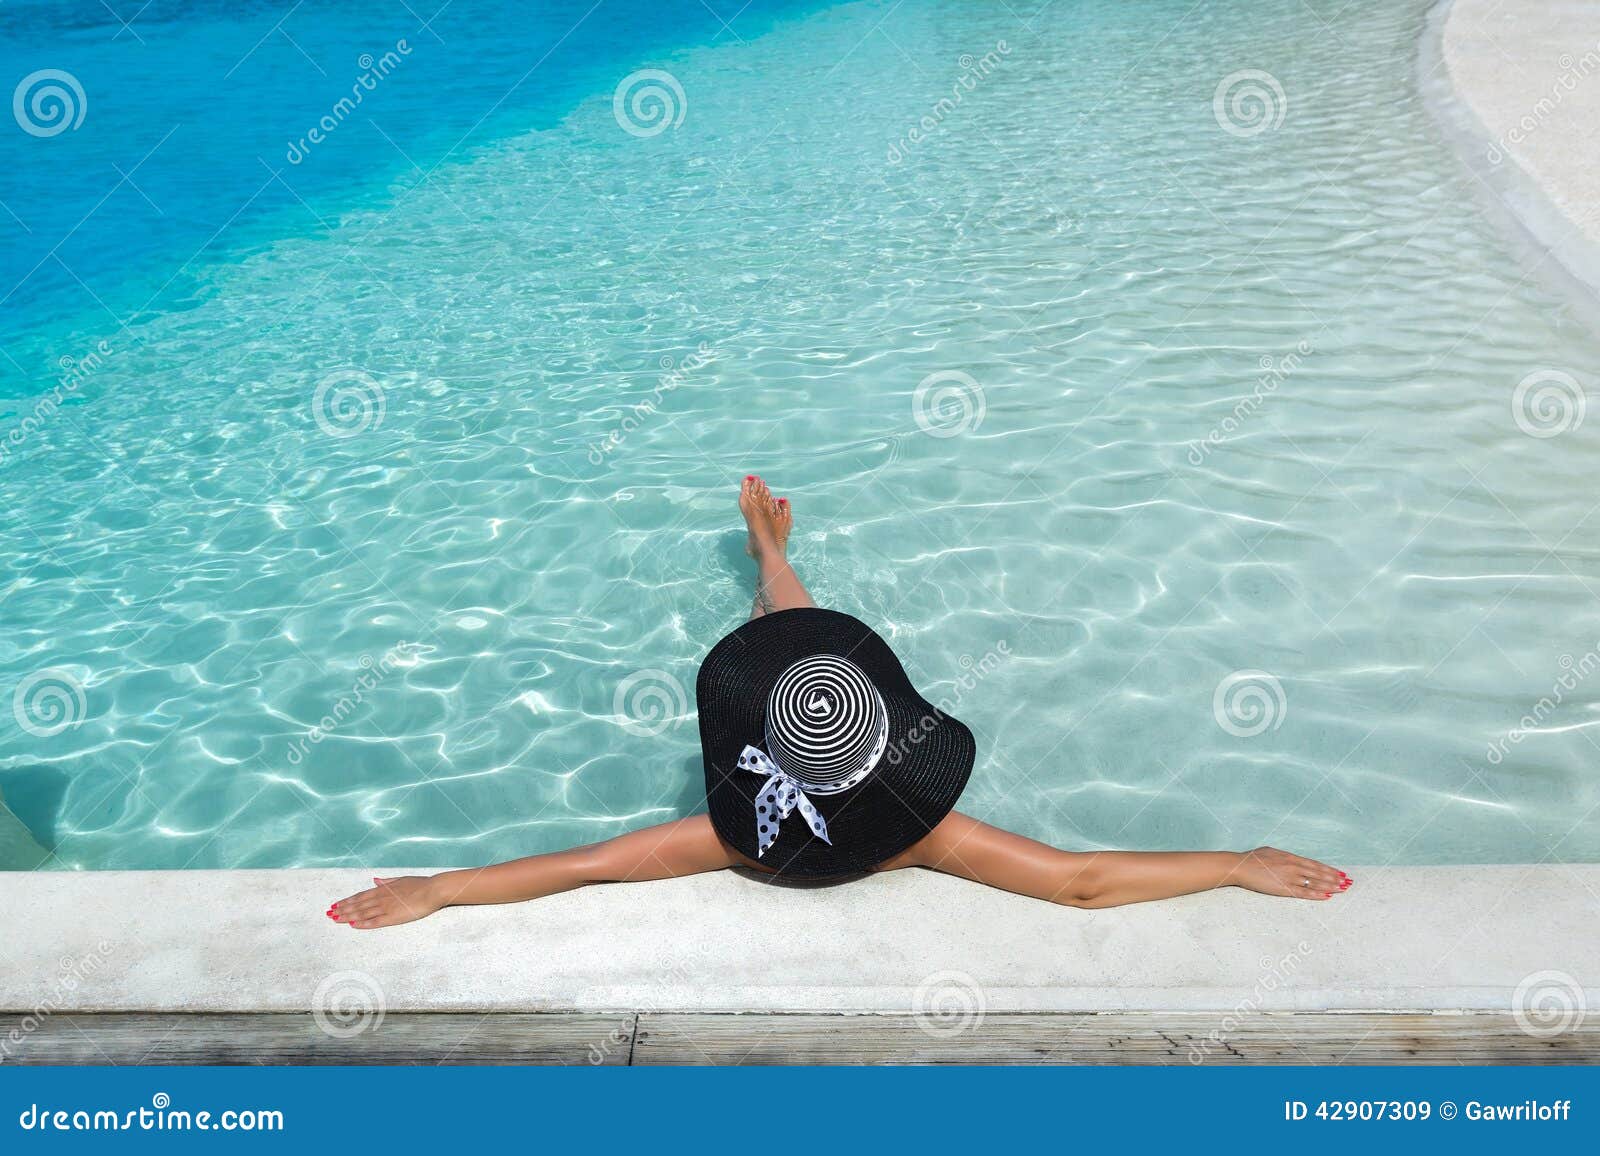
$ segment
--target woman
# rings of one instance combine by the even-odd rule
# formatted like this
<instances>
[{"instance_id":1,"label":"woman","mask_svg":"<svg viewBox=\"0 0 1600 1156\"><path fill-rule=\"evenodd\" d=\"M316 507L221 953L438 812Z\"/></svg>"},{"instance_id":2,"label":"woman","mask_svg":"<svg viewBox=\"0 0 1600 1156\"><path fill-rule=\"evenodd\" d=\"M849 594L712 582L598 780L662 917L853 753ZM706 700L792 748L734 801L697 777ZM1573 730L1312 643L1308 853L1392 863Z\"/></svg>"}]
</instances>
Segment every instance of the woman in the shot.
<instances>
[{"instance_id":1,"label":"woman","mask_svg":"<svg viewBox=\"0 0 1600 1156\"><path fill-rule=\"evenodd\" d=\"M740 866L787 877L821 878L910 867L929 868L1059 904L1097 909L1237 885L1259 893L1321 901L1343 892L1353 880L1320 862L1266 847L1247 852L1065 852L952 811L972 769L976 747L968 729L917 694L885 641L849 615L817 608L785 557L793 510L757 476L744 479L739 499L758 573L752 618L716 645L703 664L696 684L709 812L634 832L598 844L430 877L376 878L374 887L333 903L328 918L361 930L411 922L447 906L525 901L594 883L652 880Z\"/></svg>"}]
</instances>

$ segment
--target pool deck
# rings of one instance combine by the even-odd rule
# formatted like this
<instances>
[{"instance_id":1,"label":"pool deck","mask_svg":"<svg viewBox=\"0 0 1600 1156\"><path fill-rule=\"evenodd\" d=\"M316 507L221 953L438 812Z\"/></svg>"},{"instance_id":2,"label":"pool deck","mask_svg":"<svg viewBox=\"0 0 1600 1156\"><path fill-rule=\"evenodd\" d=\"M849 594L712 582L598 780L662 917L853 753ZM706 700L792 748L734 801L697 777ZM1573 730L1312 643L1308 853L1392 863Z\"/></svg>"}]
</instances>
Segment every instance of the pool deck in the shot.
<instances>
[{"instance_id":1,"label":"pool deck","mask_svg":"<svg viewBox=\"0 0 1600 1156\"><path fill-rule=\"evenodd\" d=\"M1600 291L1600 136L1593 128L1600 120L1600 3L1595 0L1444 0L1432 14L1422 48L1423 84L1444 127L1456 139L1464 162L1479 179L1485 203L1526 235L1541 257L1547 255L1592 296Z\"/></svg>"},{"instance_id":2,"label":"pool deck","mask_svg":"<svg viewBox=\"0 0 1600 1156\"><path fill-rule=\"evenodd\" d=\"M1063 1061L1116 1035L1128 1059L1186 1063L1196 1047L1208 1062L1245 1062L1252 1038L1332 1063L1364 1046L1412 1048L1419 1059L1522 1052L1600 1062L1600 1017L1573 1013L1553 1037L1523 1031L1510 1013L1552 999L1579 1009L1600 1008L1600 866L1351 869L1357 887L1328 903L1280 900L1232 890L1096 912L1051 906L924 871L906 871L825 887L787 887L739 873L593 888L510 907L448 910L418 923L372 934L334 925L321 914L328 901L360 887L363 875L348 871L12 873L1 888L0 1027L25 1029L8 1056L132 1062L197 1038L256 1060L393 1048L424 1062L429 1048L406 1050L407 1013L451 1013L453 1039L495 1040L515 1028L495 1013L557 1013L518 1045L526 1055L580 1062L596 1039L634 1054L645 1026L658 1056L759 1051L760 1040L787 1039L785 1053L928 1058L925 1052L993 1056L1011 1048L1015 1062ZM345 1038L319 1029L307 1012L338 1007L367 1024L382 1010L389 1026ZM1340 1014L1465 1011L1498 1014L1392 1020L1384 1032ZM838 1013L884 1013L842 1032ZM251 1020L260 1031L241 1031L237 1013L299 1013Z\"/></svg>"}]
</instances>

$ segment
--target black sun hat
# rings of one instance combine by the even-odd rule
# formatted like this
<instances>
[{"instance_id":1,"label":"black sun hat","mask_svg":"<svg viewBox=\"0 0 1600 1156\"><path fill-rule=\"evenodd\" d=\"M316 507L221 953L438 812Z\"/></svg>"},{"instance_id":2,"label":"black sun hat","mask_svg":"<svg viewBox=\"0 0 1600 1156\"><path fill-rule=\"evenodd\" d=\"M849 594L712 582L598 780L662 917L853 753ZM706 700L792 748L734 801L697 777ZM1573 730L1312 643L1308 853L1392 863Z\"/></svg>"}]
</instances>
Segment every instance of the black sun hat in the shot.
<instances>
[{"instance_id":1,"label":"black sun hat","mask_svg":"<svg viewBox=\"0 0 1600 1156\"><path fill-rule=\"evenodd\" d=\"M969 729L918 695L888 644L866 624L846 614L819 608L801 608L769 613L745 623L721 640L703 660L696 683L709 815L718 835L738 852L786 876L826 877L868 870L919 841L952 810L971 773L976 745Z\"/></svg>"}]
</instances>

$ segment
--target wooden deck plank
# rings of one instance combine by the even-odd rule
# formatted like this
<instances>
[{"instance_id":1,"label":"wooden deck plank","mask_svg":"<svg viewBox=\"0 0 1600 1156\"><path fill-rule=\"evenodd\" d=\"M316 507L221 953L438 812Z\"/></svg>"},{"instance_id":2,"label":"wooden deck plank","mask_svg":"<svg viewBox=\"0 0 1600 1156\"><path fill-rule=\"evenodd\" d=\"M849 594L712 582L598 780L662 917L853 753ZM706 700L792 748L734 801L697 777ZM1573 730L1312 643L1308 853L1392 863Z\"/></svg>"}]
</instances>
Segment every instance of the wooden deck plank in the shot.
<instances>
[{"instance_id":1,"label":"wooden deck plank","mask_svg":"<svg viewBox=\"0 0 1600 1156\"><path fill-rule=\"evenodd\" d=\"M55 1014L24 1025L18 1042L9 1035L16 1022L0 1022L0 1062L25 1064L449 1064L703 1065L708 1064L1131 1064L1135 1065L1248 1064L1600 1064L1600 1019L1543 1039L1520 1031L1512 1015L1497 1013L1262 1013L1229 1017L1199 1013L1125 1013L993 1014L951 1032L908 1015L614 1013L610 1014L392 1013L351 1036L326 1033L311 1015L298 1013Z\"/></svg>"},{"instance_id":2,"label":"wooden deck plank","mask_svg":"<svg viewBox=\"0 0 1600 1156\"><path fill-rule=\"evenodd\" d=\"M624 1065L629 1062L637 1016L630 1014L478 1014L392 1013L348 1036L325 1032L312 1015L299 1013L191 1014L58 1014L45 1017L17 1043L8 1038L15 1024L9 1016L0 1018L0 1054L5 1063L79 1065L203 1065L373 1065L396 1064L439 1065Z\"/></svg>"},{"instance_id":3,"label":"wooden deck plank","mask_svg":"<svg viewBox=\"0 0 1600 1156\"><path fill-rule=\"evenodd\" d=\"M634 1064L1154 1064L1377 1064L1600 1063L1600 1022L1583 1026L1551 1038L1536 1038L1521 1031L1510 1014L1290 1013L1226 1017L1216 1014L1152 1013L1100 1013L1096 1014L990 1015L960 1031L943 1033L911 1016L734 1015L643 1014L637 1027L633 1059Z\"/></svg>"}]
</instances>

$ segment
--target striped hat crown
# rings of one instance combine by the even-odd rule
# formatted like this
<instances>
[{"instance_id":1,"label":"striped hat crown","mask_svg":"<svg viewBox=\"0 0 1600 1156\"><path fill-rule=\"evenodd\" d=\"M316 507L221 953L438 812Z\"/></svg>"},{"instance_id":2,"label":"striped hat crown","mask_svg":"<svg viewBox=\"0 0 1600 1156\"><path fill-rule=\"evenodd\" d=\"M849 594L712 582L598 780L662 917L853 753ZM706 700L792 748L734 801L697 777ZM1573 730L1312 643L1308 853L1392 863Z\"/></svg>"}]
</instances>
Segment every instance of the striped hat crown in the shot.
<instances>
[{"instance_id":1,"label":"striped hat crown","mask_svg":"<svg viewBox=\"0 0 1600 1156\"><path fill-rule=\"evenodd\" d=\"M888 714L878 690L857 666L840 656L814 655L792 663L778 678L769 696L765 732L768 752L787 775L806 790L820 794L837 793L858 785L874 771L887 744Z\"/></svg>"},{"instance_id":2,"label":"striped hat crown","mask_svg":"<svg viewBox=\"0 0 1600 1156\"><path fill-rule=\"evenodd\" d=\"M836 878L885 863L924 837L950 813L972 773L977 749L970 730L917 692L886 640L859 619L826 608L806 607L765 613L738 626L711 649L695 677L708 815L719 838L745 860L756 860L789 878Z\"/></svg>"}]
</instances>

